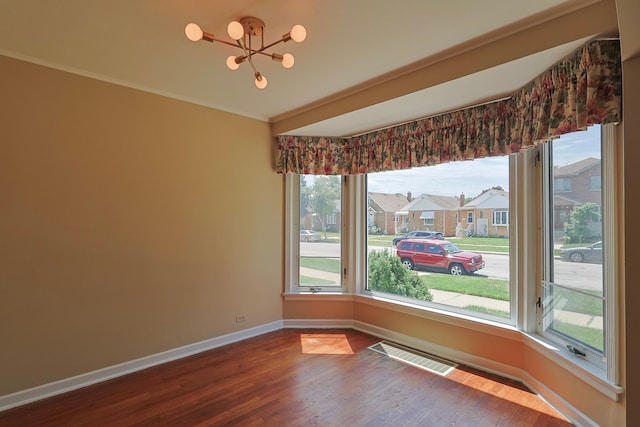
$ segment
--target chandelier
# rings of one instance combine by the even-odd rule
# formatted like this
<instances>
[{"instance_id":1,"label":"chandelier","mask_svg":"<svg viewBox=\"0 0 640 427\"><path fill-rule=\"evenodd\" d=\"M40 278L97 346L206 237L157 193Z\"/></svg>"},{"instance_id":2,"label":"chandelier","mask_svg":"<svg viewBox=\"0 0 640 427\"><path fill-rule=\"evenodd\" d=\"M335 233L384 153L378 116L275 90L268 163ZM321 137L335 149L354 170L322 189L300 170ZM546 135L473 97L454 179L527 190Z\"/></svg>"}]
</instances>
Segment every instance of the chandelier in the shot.
<instances>
[{"instance_id":1,"label":"chandelier","mask_svg":"<svg viewBox=\"0 0 640 427\"><path fill-rule=\"evenodd\" d=\"M210 42L217 42L233 46L242 50L242 54L238 56L230 55L226 61L227 67L232 70L237 70L242 62L248 62L253 70L255 78L255 85L262 90L267 86L267 78L257 70L253 62L253 56L257 54L263 55L281 63L284 68L291 68L295 61L293 55L289 54L267 53L268 49L280 43L289 41L302 42L306 37L306 29L301 25L294 25L290 32L283 35L281 39L269 44L264 45L264 31L265 23L260 19L253 17L243 17L236 21L230 22L227 27L228 34L235 42L228 41L217 38L212 34L205 32L195 23L186 24L185 31L186 37L192 41L204 40ZM254 46L254 38L260 38L260 46Z\"/></svg>"}]
</instances>

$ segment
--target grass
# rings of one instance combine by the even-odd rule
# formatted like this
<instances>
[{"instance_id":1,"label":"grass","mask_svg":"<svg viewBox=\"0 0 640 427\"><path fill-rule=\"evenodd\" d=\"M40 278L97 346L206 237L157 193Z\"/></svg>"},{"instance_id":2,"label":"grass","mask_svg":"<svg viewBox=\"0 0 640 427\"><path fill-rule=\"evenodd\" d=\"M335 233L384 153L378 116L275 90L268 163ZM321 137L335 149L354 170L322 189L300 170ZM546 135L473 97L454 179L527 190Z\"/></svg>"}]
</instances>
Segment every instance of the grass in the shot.
<instances>
[{"instance_id":1,"label":"grass","mask_svg":"<svg viewBox=\"0 0 640 427\"><path fill-rule=\"evenodd\" d=\"M461 249L465 250L498 252L505 253L509 252L509 238L479 237L473 237L461 238L447 237L446 239L454 244ZM392 247L393 238L398 237L391 235L368 235L368 244L373 246Z\"/></svg>"},{"instance_id":2,"label":"grass","mask_svg":"<svg viewBox=\"0 0 640 427\"><path fill-rule=\"evenodd\" d=\"M489 308L481 306L473 305L469 305L464 307L466 309L470 310L498 316L505 317L509 317L510 313L502 310Z\"/></svg>"},{"instance_id":3,"label":"grass","mask_svg":"<svg viewBox=\"0 0 640 427\"><path fill-rule=\"evenodd\" d=\"M603 316L603 301L598 297L599 295L595 291L593 296L586 295L566 289L560 288L555 288L554 300L557 302L561 301L563 304L560 309L564 311L585 314L595 316ZM582 290L586 292L594 292L588 290Z\"/></svg>"},{"instance_id":4,"label":"grass","mask_svg":"<svg viewBox=\"0 0 640 427\"><path fill-rule=\"evenodd\" d=\"M505 238L475 237L469 237L465 238L448 238L451 242L461 249L465 250L480 251L485 251L507 253L509 252L509 239Z\"/></svg>"},{"instance_id":5,"label":"grass","mask_svg":"<svg viewBox=\"0 0 640 427\"><path fill-rule=\"evenodd\" d=\"M603 330L570 324L556 320L554 322L554 329L559 332L573 338L574 339L587 344L602 351L604 339Z\"/></svg>"},{"instance_id":6,"label":"grass","mask_svg":"<svg viewBox=\"0 0 640 427\"><path fill-rule=\"evenodd\" d=\"M509 238L485 237L470 237L462 238L446 237L446 240L450 241L461 249L475 251L485 251L507 253L509 252ZM371 234L367 236L369 246L392 247L392 242L396 235L381 235ZM322 237L321 242L340 242L340 233L334 232L326 232L327 240L324 239L324 233L318 232Z\"/></svg>"},{"instance_id":7,"label":"grass","mask_svg":"<svg viewBox=\"0 0 640 427\"><path fill-rule=\"evenodd\" d=\"M300 258L300 266L328 272L340 274L340 270L341 264L339 259L331 258Z\"/></svg>"},{"instance_id":8,"label":"grass","mask_svg":"<svg viewBox=\"0 0 640 427\"><path fill-rule=\"evenodd\" d=\"M495 299L505 301L509 301L509 283L507 280L493 279L479 276L469 275L456 276L445 274L435 274L431 275L420 276L429 289L443 290L462 294L471 295Z\"/></svg>"},{"instance_id":9,"label":"grass","mask_svg":"<svg viewBox=\"0 0 640 427\"><path fill-rule=\"evenodd\" d=\"M335 284L333 281L324 279L305 276L300 275L300 284L303 285L331 285Z\"/></svg>"}]
</instances>

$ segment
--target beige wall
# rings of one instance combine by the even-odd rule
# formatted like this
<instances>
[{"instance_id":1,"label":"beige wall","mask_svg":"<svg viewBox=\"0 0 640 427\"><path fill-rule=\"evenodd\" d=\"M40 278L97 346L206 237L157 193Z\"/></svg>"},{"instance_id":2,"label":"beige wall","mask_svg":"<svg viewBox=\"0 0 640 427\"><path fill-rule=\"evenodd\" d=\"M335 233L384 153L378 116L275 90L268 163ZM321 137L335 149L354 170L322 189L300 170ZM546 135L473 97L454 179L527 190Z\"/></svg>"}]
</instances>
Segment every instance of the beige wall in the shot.
<instances>
[{"instance_id":1,"label":"beige wall","mask_svg":"<svg viewBox=\"0 0 640 427\"><path fill-rule=\"evenodd\" d=\"M640 352L640 311L636 302L640 302L640 272L637 267L640 256L640 224L636 215L640 210L640 197L637 193L640 180L640 169L638 165L640 157L640 124L637 120L640 116L640 55L623 62L623 82L626 96L623 101L623 110L626 118L623 131L625 140L623 157L624 163L624 218L623 222L625 239L621 239L619 249L623 255L619 260L618 282L625 285L620 297L621 305L624 309L624 317L620 319L625 339L626 348L623 354L625 359L633 363L626 364L626 376L621 377L626 381L627 417L628 426L640 425Z\"/></svg>"},{"instance_id":2,"label":"beige wall","mask_svg":"<svg viewBox=\"0 0 640 427\"><path fill-rule=\"evenodd\" d=\"M272 170L272 145L268 124L170 99L10 59L0 56L0 324L0 391L2 395L281 319L283 207L283 178ZM247 314L247 322L236 324L235 314Z\"/></svg>"}]
</instances>

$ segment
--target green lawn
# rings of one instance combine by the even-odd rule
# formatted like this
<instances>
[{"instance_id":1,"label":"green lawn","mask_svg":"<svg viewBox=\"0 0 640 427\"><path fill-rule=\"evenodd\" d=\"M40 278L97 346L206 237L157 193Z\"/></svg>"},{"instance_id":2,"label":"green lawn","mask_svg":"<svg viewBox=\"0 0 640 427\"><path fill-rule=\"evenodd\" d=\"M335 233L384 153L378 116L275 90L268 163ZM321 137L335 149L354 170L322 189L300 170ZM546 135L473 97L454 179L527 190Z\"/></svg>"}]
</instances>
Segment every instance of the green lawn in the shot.
<instances>
[{"instance_id":1,"label":"green lawn","mask_svg":"<svg viewBox=\"0 0 640 427\"><path fill-rule=\"evenodd\" d=\"M478 296L505 301L509 301L509 282L505 280L493 279L481 276L469 275L456 276L448 274L433 274L420 276L429 289L443 290L462 294Z\"/></svg>"},{"instance_id":2,"label":"green lawn","mask_svg":"<svg viewBox=\"0 0 640 427\"><path fill-rule=\"evenodd\" d=\"M475 237L460 238L448 237L446 239L454 244L461 249L465 250L480 251L486 251L508 253L509 249L509 239L505 238ZM373 246L392 247L392 240L397 236L389 235L368 235L368 244Z\"/></svg>"},{"instance_id":3,"label":"green lawn","mask_svg":"<svg viewBox=\"0 0 640 427\"><path fill-rule=\"evenodd\" d=\"M558 287L555 291L554 301L563 303L561 309L564 311L579 313L596 316L603 316L603 301L599 297L598 293L588 290L582 290L582 291L594 293L594 297Z\"/></svg>"},{"instance_id":4,"label":"green lawn","mask_svg":"<svg viewBox=\"0 0 640 427\"><path fill-rule=\"evenodd\" d=\"M335 285L334 281L324 279L305 276L301 275L300 278L300 284L303 285Z\"/></svg>"},{"instance_id":5,"label":"green lawn","mask_svg":"<svg viewBox=\"0 0 640 427\"><path fill-rule=\"evenodd\" d=\"M461 238L447 237L446 240L450 241L461 249L475 251L484 251L508 253L509 249L509 238L473 237ZM396 235L381 235L371 234L367 236L368 241L368 245L386 247L392 247L392 242ZM322 242L340 242L340 234L335 232L327 232L327 240L324 239L324 233L318 232L322 238Z\"/></svg>"},{"instance_id":6,"label":"green lawn","mask_svg":"<svg viewBox=\"0 0 640 427\"><path fill-rule=\"evenodd\" d=\"M467 275L457 276L446 274L432 274L420 276L428 288L496 299L505 301L509 301L509 282L505 280L495 279L474 275ZM602 300L565 289L557 288L556 298L566 302L561 310L597 316L603 316ZM340 274L340 260L333 258L300 258L300 266L333 273Z\"/></svg>"},{"instance_id":7,"label":"green lawn","mask_svg":"<svg viewBox=\"0 0 640 427\"><path fill-rule=\"evenodd\" d=\"M466 309L498 316L505 317L509 317L510 313L502 310L489 308L481 306L474 305L470 305L463 308L465 308Z\"/></svg>"},{"instance_id":8,"label":"green lawn","mask_svg":"<svg viewBox=\"0 0 640 427\"><path fill-rule=\"evenodd\" d=\"M507 253L509 252L509 239L505 238L475 237L468 237L466 238L448 238L449 241L461 249L465 250L478 251L482 252L483 251Z\"/></svg>"},{"instance_id":9,"label":"green lawn","mask_svg":"<svg viewBox=\"0 0 640 427\"><path fill-rule=\"evenodd\" d=\"M559 332L563 333L577 340L585 343L599 350L603 350L603 345L604 339L603 330L599 329L570 324L555 320L554 323L554 329Z\"/></svg>"},{"instance_id":10,"label":"green lawn","mask_svg":"<svg viewBox=\"0 0 640 427\"><path fill-rule=\"evenodd\" d=\"M340 274L340 260L333 258L300 258L300 266L314 269L324 271Z\"/></svg>"}]
</instances>

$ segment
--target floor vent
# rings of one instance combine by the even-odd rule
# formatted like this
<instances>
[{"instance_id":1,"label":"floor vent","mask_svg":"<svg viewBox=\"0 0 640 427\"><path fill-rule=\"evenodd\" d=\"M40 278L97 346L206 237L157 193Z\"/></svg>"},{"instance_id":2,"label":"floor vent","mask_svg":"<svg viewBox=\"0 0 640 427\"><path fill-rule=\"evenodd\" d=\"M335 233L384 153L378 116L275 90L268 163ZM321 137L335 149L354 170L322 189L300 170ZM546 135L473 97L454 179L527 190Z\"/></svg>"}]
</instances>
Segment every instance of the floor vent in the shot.
<instances>
[{"instance_id":1,"label":"floor vent","mask_svg":"<svg viewBox=\"0 0 640 427\"><path fill-rule=\"evenodd\" d=\"M445 376L454 370L457 364L431 355L420 351L416 350L394 343L386 341L382 341L367 348L385 355L396 360L406 363L439 375Z\"/></svg>"}]
</instances>

